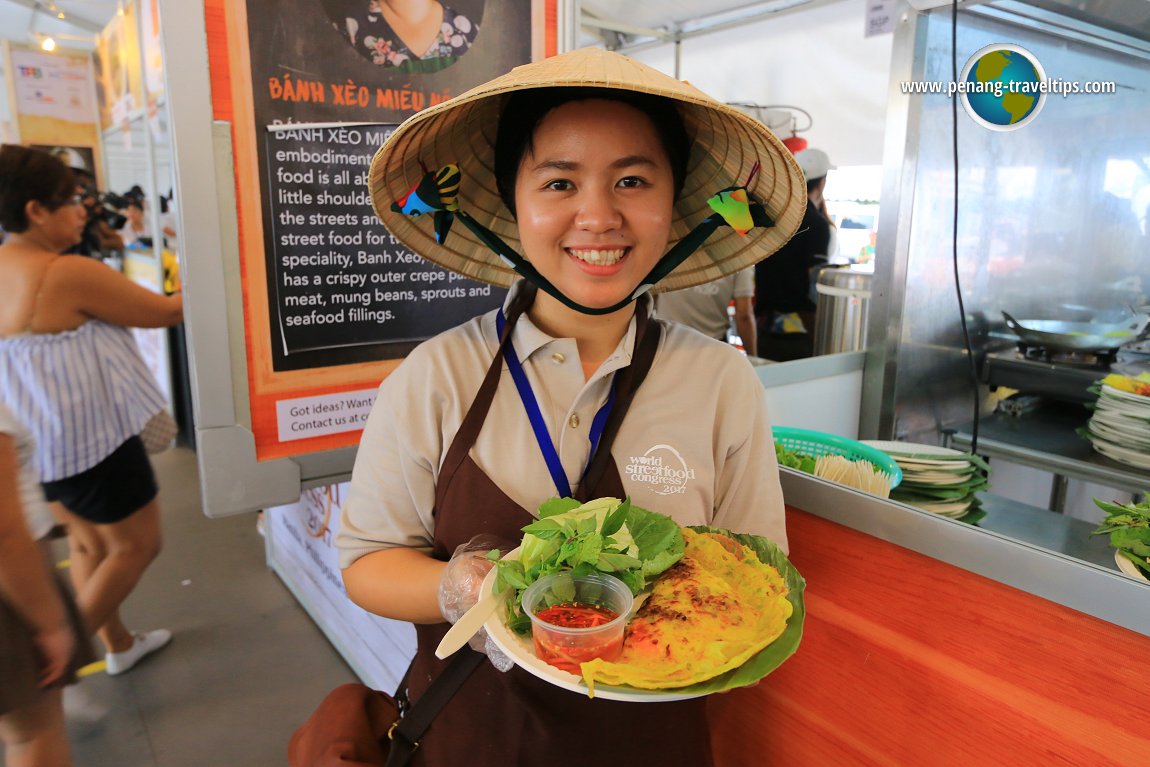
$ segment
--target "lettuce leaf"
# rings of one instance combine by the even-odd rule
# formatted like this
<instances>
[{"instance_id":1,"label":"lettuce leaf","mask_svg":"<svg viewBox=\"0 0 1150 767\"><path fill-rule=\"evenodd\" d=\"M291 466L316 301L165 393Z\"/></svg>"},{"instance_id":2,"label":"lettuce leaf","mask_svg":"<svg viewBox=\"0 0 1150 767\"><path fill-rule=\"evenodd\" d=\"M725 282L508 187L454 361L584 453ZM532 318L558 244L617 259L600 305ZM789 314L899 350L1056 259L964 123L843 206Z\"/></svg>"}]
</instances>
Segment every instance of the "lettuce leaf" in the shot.
<instances>
[{"instance_id":1,"label":"lettuce leaf","mask_svg":"<svg viewBox=\"0 0 1150 767\"><path fill-rule=\"evenodd\" d=\"M522 612L520 605L522 592L541 577L564 570L572 570L577 573L601 571L619 578L637 595L652 580L682 558L685 546L679 526L671 518L632 505L629 499L601 498L582 504L570 497L545 501L539 508L539 519L522 528L524 535L517 560L501 560L498 550L487 555L496 562L497 572L495 592L512 587L515 591L509 615L509 627L521 634L530 630L530 621Z\"/></svg>"},{"instance_id":2,"label":"lettuce leaf","mask_svg":"<svg viewBox=\"0 0 1150 767\"><path fill-rule=\"evenodd\" d=\"M1110 545L1138 567L1145 577L1150 578L1150 502L1122 504L1106 502L1095 498L1094 503L1107 514L1105 518L1091 534L1096 535L1109 534Z\"/></svg>"}]
</instances>

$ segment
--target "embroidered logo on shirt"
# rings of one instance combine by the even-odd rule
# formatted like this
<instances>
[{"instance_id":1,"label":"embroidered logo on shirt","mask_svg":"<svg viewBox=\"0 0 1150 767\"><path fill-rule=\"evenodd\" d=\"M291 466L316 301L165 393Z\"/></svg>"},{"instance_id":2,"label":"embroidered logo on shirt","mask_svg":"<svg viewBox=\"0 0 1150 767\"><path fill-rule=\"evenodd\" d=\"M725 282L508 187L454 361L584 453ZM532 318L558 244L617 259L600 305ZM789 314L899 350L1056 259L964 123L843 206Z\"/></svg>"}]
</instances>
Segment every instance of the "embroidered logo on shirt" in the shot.
<instances>
[{"instance_id":1,"label":"embroidered logo on shirt","mask_svg":"<svg viewBox=\"0 0 1150 767\"><path fill-rule=\"evenodd\" d=\"M688 467L685 461L678 451L666 444L659 444L650 448L641 456L631 456L624 470L627 478L634 482L649 484L654 492L661 495L684 494L688 481L695 478L695 470Z\"/></svg>"}]
</instances>

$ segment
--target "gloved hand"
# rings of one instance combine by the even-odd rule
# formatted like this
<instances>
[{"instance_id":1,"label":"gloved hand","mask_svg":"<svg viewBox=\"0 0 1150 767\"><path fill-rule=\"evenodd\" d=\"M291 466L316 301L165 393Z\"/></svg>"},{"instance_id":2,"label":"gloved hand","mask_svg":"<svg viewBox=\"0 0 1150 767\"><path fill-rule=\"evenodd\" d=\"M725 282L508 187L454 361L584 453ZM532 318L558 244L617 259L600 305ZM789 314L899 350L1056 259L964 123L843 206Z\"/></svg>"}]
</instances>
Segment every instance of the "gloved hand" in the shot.
<instances>
[{"instance_id":1,"label":"gloved hand","mask_svg":"<svg viewBox=\"0 0 1150 767\"><path fill-rule=\"evenodd\" d=\"M482 533L456 548L441 577L437 595L439 609L447 622L454 623L479 600L482 583L495 563L487 558L487 553L492 549L499 549L505 552L514 547L496 536ZM485 629L481 629L469 641L469 645L478 652L485 653L494 667L503 673L515 664L491 640Z\"/></svg>"}]
</instances>

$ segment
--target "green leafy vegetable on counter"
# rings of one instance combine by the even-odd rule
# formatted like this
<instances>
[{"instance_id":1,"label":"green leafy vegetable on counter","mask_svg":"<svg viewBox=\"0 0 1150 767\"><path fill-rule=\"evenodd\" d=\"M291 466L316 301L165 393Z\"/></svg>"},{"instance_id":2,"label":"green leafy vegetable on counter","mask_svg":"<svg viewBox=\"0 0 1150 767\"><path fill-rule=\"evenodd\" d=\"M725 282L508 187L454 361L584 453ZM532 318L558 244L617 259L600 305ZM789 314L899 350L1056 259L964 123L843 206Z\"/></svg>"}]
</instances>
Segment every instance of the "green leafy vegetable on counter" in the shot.
<instances>
[{"instance_id":1,"label":"green leafy vegetable on counter","mask_svg":"<svg viewBox=\"0 0 1150 767\"><path fill-rule=\"evenodd\" d=\"M576 575L604 572L619 578L636 594L682 557L685 545L679 526L671 518L632 505L629 499L601 498L581 504L573 498L547 500L539 507L539 519L522 528L524 534L518 559L502 559L498 549L489 553L488 557L496 561L497 574L494 591L514 588L515 594L509 612L508 627L523 635L530 631L530 619L523 612L520 605L522 592L539 578L559 571L570 570Z\"/></svg>"},{"instance_id":2,"label":"green leafy vegetable on counter","mask_svg":"<svg viewBox=\"0 0 1150 767\"><path fill-rule=\"evenodd\" d=\"M1105 512L1106 516L1102 523L1093 531L1093 535L1110 534L1110 544L1118 550L1120 554L1134 563L1146 577L1150 579L1150 502L1123 504L1110 503L1094 499L1095 504Z\"/></svg>"},{"instance_id":3,"label":"green leafy vegetable on counter","mask_svg":"<svg viewBox=\"0 0 1150 767\"><path fill-rule=\"evenodd\" d=\"M777 461L779 465L798 470L813 475L816 467L816 458L801 452L789 450L782 446L779 442L775 442L775 448Z\"/></svg>"}]
</instances>

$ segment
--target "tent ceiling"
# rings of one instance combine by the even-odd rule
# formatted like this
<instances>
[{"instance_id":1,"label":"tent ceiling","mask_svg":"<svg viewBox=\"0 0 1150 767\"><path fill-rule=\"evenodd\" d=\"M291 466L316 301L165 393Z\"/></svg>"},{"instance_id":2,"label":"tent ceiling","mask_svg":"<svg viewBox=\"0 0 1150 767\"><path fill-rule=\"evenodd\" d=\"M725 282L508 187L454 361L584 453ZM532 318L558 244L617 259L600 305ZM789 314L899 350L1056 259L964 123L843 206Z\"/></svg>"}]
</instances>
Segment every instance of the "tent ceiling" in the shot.
<instances>
[{"instance_id":1,"label":"tent ceiling","mask_svg":"<svg viewBox=\"0 0 1150 767\"><path fill-rule=\"evenodd\" d=\"M735 24L823 4L827 0L770 0L755 2L748 0L662 0L656 3L644 3L631 0L582 0L583 42L604 44L609 48L616 49L662 38L669 39L675 36L689 37Z\"/></svg>"},{"instance_id":2,"label":"tent ceiling","mask_svg":"<svg viewBox=\"0 0 1150 767\"><path fill-rule=\"evenodd\" d=\"M736 24L808 9L825 4L827 0L663 0L659 2L637 2L633 0L582 0L583 36L580 44L601 44L614 50L662 39L673 39L675 33L684 38L719 30ZM985 0L959 0L963 8L980 4L1026 6L1055 13L1108 30L1150 41L1150 0L1020 0L1014 3ZM951 0L909 0L912 7L922 10L949 5Z\"/></svg>"},{"instance_id":3,"label":"tent ceiling","mask_svg":"<svg viewBox=\"0 0 1150 767\"><path fill-rule=\"evenodd\" d=\"M105 27L117 11L117 0L0 0L0 36L9 41L35 43L38 35L51 35L64 47L91 49L93 36ZM63 18L58 17L62 12Z\"/></svg>"}]
</instances>

